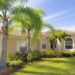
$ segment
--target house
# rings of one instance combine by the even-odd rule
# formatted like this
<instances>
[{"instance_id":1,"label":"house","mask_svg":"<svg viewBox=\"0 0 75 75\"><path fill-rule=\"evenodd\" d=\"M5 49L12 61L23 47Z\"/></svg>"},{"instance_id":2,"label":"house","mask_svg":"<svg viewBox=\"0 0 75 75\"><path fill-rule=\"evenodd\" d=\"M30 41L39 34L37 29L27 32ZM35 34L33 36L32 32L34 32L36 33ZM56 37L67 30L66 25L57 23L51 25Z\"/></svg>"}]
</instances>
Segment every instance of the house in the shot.
<instances>
[{"instance_id":1,"label":"house","mask_svg":"<svg viewBox=\"0 0 75 75\"><path fill-rule=\"evenodd\" d=\"M65 37L65 39L64 39L60 42L60 40L59 39L56 39L56 43L54 44L50 42L47 38L49 36L51 35L51 31L48 31L48 32L43 33L43 36L44 38L42 38L42 44L41 44L41 49L46 49L46 50L53 49L53 50L58 50L61 51L62 48L62 51L75 51L75 32L72 31L65 31L68 36ZM60 32L61 30L57 30L57 32ZM61 44L61 43L63 43ZM62 45L62 46L61 46Z\"/></svg>"},{"instance_id":2,"label":"house","mask_svg":"<svg viewBox=\"0 0 75 75\"><path fill-rule=\"evenodd\" d=\"M16 29L14 32L10 33L9 34L7 41L7 53L10 54L14 54L18 51L22 51L27 52L27 41L24 35L23 37L20 30L17 31ZM51 32L49 31L47 32L43 32L40 40L41 41L37 40L36 41L34 44L31 40L31 49L34 50L48 50L52 49L55 50L59 50L60 52L61 48L61 45L59 40L58 38L56 44L51 43L48 39L47 37L51 35ZM65 51L75 51L75 32L68 31L64 31L69 35L66 37L65 36L65 40L62 40L62 50ZM2 49L2 34L0 31L0 52Z\"/></svg>"}]
</instances>

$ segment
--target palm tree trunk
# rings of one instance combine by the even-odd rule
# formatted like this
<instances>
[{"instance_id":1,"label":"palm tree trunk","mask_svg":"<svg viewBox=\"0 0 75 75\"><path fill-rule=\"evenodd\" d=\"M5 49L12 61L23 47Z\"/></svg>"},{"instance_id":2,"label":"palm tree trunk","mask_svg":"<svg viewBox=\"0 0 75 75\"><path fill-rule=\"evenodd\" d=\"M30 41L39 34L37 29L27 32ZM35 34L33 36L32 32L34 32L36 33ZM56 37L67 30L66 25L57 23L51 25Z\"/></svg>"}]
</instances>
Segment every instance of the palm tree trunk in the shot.
<instances>
[{"instance_id":1,"label":"palm tree trunk","mask_svg":"<svg viewBox=\"0 0 75 75\"><path fill-rule=\"evenodd\" d=\"M30 52L31 52L30 41L30 36L31 38L30 31L31 30L28 30L27 37L27 51Z\"/></svg>"},{"instance_id":2,"label":"palm tree trunk","mask_svg":"<svg viewBox=\"0 0 75 75\"><path fill-rule=\"evenodd\" d=\"M0 62L0 70L2 70L6 68L6 56L7 50L6 52L7 46L7 40L5 39L7 39L5 34L1 34L3 35L2 38L2 49Z\"/></svg>"},{"instance_id":3,"label":"palm tree trunk","mask_svg":"<svg viewBox=\"0 0 75 75\"><path fill-rule=\"evenodd\" d=\"M2 29L2 49L0 62L0 70L2 70L6 68L6 59L7 47L7 36L8 30L7 32L8 28L8 24L7 26L8 22L8 19L7 21L6 17L4 17Z\"/></svg>"}]
</instances>

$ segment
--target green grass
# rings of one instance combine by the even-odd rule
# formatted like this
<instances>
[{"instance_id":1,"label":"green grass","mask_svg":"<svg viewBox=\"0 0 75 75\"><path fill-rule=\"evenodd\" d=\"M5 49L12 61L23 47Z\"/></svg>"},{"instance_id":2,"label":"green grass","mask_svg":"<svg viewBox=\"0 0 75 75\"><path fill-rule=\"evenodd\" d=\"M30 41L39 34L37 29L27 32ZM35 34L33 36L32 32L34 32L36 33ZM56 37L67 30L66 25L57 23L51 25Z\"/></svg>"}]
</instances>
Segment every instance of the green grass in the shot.
<instances>
[{"instance_id":1,"label":"green grass","mask_svg":"<svg viewBox=\"0 0 75 75\"><path fill-rule=\"evenodd\" d=\"M44 59L41 61L33 62L28 64L24 66L25 67L17 72L10 74L13 75L75 75L75 57L71 57L73 58L48 58Z\"/></svg>"}]
</instances>

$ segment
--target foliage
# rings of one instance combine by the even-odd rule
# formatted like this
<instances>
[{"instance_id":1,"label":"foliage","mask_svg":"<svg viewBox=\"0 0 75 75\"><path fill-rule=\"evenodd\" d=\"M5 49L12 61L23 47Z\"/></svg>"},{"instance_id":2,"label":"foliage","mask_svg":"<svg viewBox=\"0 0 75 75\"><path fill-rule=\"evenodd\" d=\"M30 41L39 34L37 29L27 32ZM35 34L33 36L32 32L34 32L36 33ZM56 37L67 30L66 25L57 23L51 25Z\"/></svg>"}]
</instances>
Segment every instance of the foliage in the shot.
<instances>
[{"instance_id":1,"label":"foliage","mask_svg":"<svg viewBox=\"0 0 75 75\"><path fill-rule=\"evenodd\" d=\"M41 59L41 56L39 51L33 51L35 52L31 52L27 54L27 61L33 61Z\"/></svg>"},{"instance_id":2,"label":"foliage","mask_svg":"<svg viewBox=\"0 0 75 75\"><path fill-rule=\"evenodd\" d=\"M43 50L45 51L41 51L41 56L44 57L48 58L49 57L57 57L57 52L53 50Z\"/></svg>"},{"instance_id":3,"label":"foliage","mask_svg":"<svg viewBox=\"0 0 75 75\"><path fill-rule=\"evenodd\" d=\"M19 67L17 68L21 67L22 61L8 61L7 64L8 67Z\"/></svg>"},{"instance_id":4,"label":"foliage","mask_svg":"<svg viewBox=\"0 0 75 75\"><path fill-rule=\"evenodd\" d=\"M61 55L62 53L62 57L70 57L75 56L75 52L62 52Z\"/></svg>"},{"instance_id":5,"label":"foliage","mask_svg":"<svg viewBox=\"0 0 75 75\"><path fill-rule=\"evenodd\" d=\"M10 55L12 54L7 55L7 61L16 61L17 60L26 61L27 59L26 60L27 54L22 52L18 52L14 55Z\"/></svg>"},{"instance_id":6,"label":"foliage","mask_svg":"<svg viewBox=\"0 0 75 75\"><path fill-rule=\"evenodd\" d=\"M27 58L27 53L21 52L17 52L16 54L16 58L21 60L22 61L27 61L27 60L26 56Z\"/></svg>"},{"instance_id":7,"label":"foliage","mask_svg":"<svg viewBox=\"0 0 75 75\"><path fill-rule=\"evenodd\" d=\"M35 9L28 7L22 7L18 6L18 8L17 6L13 12L15 14L12 16L12 20L16 21L14 22L17 23L17 26L14 27L18 28L22 30L22 33L26 32L28 43L28 48L27 48L29 52L31 50L30 47L31 44L30 43L31 35L33 39L36 40L40 34L43 27L53 28L52 27L52 26L48 24L44 23L43 24L42 18L43 10L39 9Z\"/></svg>"},{"instance_id":8,"label":"foliage","mask_svg":"<svg viewBox=\"0 0 75 75\"><path fill-rule=\"evenodd\" d=\"M16 59L15 55L7 54L7 61L11 61L16 60Z\"/></svg>"},{"instance_id":9,"label":"foliage","mask_svg":"<svg viewBox=\"0 0 75 75\"><path fill-rule=\"evenodd\" d=\"M67 35L67 33L63 31L59 31L61 32L57 33L57 37L61 42L61 39L65 39L65 38Z\"/></svg>"}]
</instances>

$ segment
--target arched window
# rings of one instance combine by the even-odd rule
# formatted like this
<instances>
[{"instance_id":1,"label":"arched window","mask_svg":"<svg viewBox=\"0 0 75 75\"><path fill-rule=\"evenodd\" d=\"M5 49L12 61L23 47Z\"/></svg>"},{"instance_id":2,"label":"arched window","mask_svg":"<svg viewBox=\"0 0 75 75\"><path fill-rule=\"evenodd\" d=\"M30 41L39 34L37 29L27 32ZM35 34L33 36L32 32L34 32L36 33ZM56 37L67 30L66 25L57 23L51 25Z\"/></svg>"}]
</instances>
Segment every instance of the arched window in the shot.
<instances>
[{"instance_id":1,"label":"arched window","mask_svg":"<svg viewBox=\"0 0 75 75\"><path fill-rule=\"evenodd\" d=\"M65 48L68 49L72 49L73 47L73 43L71 38L66 38L65 41Z\"/></svg>"}]
</instances>

